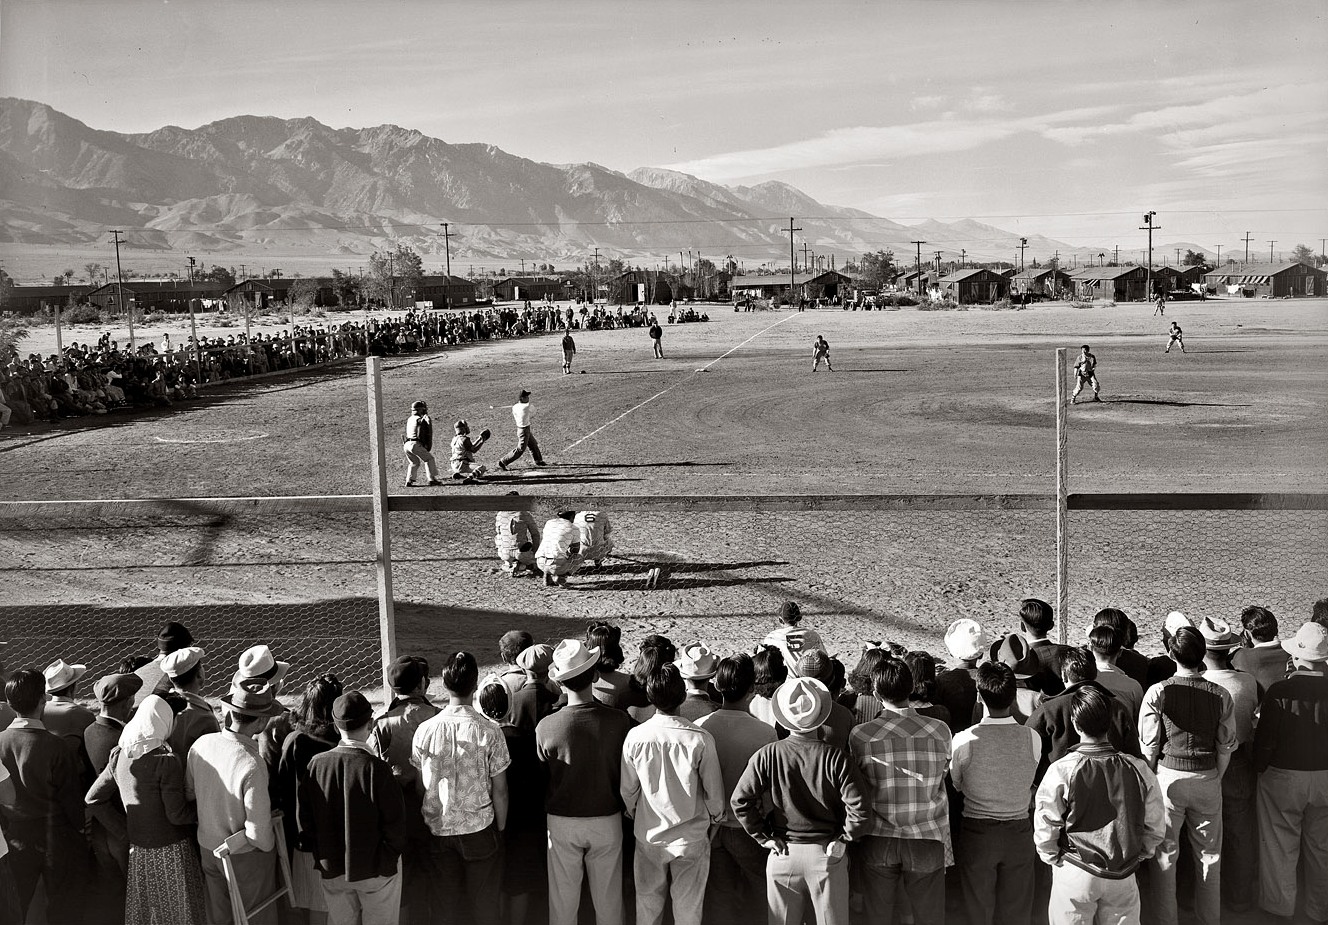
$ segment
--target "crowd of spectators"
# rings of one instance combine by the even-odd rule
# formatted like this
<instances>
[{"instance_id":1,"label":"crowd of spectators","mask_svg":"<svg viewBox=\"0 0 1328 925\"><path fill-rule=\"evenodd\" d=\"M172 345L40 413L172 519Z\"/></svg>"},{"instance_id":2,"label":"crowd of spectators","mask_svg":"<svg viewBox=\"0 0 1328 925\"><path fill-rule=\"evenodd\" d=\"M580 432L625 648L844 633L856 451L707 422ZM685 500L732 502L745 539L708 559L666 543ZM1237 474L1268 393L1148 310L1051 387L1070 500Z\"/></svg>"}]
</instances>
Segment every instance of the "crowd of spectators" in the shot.
<instances>
[{"instance_id":1,"label":"crowd of spectators","mask_svg":"<svg viewBox=\"0 0 1328 925\"><path fill-rule=\"evenodd\" d=\"M0 357L0 428L9 423L21 425L145 408L166 407L198 397L202 388L225 381L314 366L366 355L387 356L573 329L598 330L647 326L653 317L643 306L566 306L525 303L463 311L408 311L399 317L348 321L323 327L296 325L278 333L236 334L199 338L196 352L191 338L175 344L167 333L131 348L104 333L95 344L74 342L65 347L62 354ZM702 320L692 311L689 320Z\"/></svg>"},{"instance_id":2,"label":"crowd of spectators","mask_svg":"<svg viewBox=\"0 0 1328 925\"><path fill-rule=\"evenodd\" d=\"M184 625L166 624L155 657L134 657L91 686L92 702L80 700L86 668L64 660L11 673L0 713L0 923L22 923L42 881L49 921L231 922L233 894L249 909L274 892L287 866L292 893L248 918L251 922L578 923L585 885L597 922L659 925L670 905L674 923L758 923L1064 923L1174 921L1182 903L1204 924L1257 903L1268 921L1288 920L1300 903L1312 921L1328 919L1328 600L1315 603L1312 619L1288 635L1265 607L1246 607L1237 622L1170 614L1157 657L1139 653L1133 622L1117 608L1099 611L1080 646L1051 643L1052 607L1030 598L1019 605L1020 631L991 639L976 620L957 619L944 634L949 661L892 642L868 643L847 662L832 655L792 601L781 606L773 630L750 650L724 653L650 634L629 663L616 625L593 622L583 636L545 644L516 629L498 639L499 670L483 677L475 654L454 651L436 675L423 657L403 656L390 665L388 702L380 708L327 672L297 691L282 690L291 665L257 644L232 665L214 666ZM217 709L199 693L213 672L231 679ZM292 712L278 696L303 694Z\"/></svg>"}]
</instances>

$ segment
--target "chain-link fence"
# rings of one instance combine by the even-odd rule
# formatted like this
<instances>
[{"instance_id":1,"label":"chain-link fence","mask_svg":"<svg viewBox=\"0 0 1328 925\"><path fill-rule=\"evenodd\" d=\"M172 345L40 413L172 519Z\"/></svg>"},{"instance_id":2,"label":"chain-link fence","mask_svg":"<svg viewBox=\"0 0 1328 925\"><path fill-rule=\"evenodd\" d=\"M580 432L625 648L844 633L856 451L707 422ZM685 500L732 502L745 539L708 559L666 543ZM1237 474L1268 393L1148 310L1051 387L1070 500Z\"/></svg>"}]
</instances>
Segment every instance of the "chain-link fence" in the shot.
<instances>
[{"instance_id":1,"label":"chain-link fence","mask_svg":"<svg viewBox=\"0 0 1328 925\"><path fill-rule=\"evenodd\" d=\"M308 679L330 671L352 686L376 687L381 684L378 612L370 526L365 515L292 513L258 507L253 512L215 513L204 502L164 502L172 511L101 513L87 517L77 505L71 512L0 518L0 639L9 643L0 653L7 668L43 667L58 658L88 666L90 679L113 671L127 658L156 655L156 636L169 620L183 623L207 652L205 693L223 694L242 650L260 642L269 644L278 658L293 662L285 690L296 693Z\"/></svg>"}]
</instances>

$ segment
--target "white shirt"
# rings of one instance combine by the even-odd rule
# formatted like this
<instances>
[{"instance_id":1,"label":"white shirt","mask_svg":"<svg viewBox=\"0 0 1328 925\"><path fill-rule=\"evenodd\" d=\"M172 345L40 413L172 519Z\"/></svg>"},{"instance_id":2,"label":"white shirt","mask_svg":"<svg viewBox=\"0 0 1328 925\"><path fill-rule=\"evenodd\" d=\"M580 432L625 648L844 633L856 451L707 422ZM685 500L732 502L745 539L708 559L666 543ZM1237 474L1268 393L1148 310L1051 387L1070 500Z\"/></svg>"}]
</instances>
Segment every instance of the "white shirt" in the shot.
<instances>
[{"instance_id":1,"label":"white shirt","mask_svg":"<svg viewBox=\"0 0 1328 925\"><path fill-rule=\"evenodd\" d=\"M512 413L517 427L522 428L531 426L533 415L533 410L530 402L517 402L512 407Z\"/></svg>"},{"instance_id":2,"label":"white shirt","mask_svg":"<svg viewBox=\"0 0 1328 925\"><path fill-rule=\"evenodd\" d=\"M680 717L658 713L628 732L623 748L620 788L627 815L635 820L635 830L638 840L657 847L680 848L705 841L711 823L721 821L725 814L723 778L713 737L695 724Z\"/></svg>"},{"instance_id":3,"label":"white shirt","mask_svg":"<svg viewBox=\"0 0 1328 925\"><path fill-rule=\"evenodd\" d=\"M553 518L546 523L540 543L536 552L537 557L558 561L564 561L572 558L571 544L581 542L581 533L574 524L562 518Z\"/></svg>"}]
</instances>

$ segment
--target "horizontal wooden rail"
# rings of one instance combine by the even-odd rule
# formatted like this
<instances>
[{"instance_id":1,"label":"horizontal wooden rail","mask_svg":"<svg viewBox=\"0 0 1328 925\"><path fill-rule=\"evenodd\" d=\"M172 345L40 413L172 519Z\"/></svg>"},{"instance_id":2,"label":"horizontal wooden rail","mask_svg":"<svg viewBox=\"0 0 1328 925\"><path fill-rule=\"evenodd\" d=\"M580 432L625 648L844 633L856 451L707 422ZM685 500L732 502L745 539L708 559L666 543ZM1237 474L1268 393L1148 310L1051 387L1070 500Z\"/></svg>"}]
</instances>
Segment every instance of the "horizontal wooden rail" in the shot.
<instances>
[{"instance_id":1,"label":"horizontal wooden rail","mask_svg":"<svg viewBox=\"0 0 1328 925\"><path fill-rule=\"evenodd\" d=\"M389 510L395 512L450 512L548 509L579 510L600 509L617 512L841 512L868 511L920 512L1007 511L1055 512L1055 497L1050 494L855 494L703 495L475 494L414 492L389 496ZM284 496L0 502L0 521L42 517L185 516L331 513L336 514L368 514L372 508L370 495L334 495L330 496ZM1071 511L1328 511L1328 493L1072 493L1067 498Z\"/></svg>"}]
</instances>

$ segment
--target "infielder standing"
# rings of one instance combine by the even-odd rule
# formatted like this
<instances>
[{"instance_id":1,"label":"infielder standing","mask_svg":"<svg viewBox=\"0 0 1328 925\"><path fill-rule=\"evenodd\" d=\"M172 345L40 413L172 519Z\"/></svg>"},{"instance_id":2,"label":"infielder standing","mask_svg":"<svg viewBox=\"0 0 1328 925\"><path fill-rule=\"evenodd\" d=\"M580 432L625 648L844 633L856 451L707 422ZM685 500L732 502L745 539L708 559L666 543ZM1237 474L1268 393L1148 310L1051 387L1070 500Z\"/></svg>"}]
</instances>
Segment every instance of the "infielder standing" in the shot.
<instances>
[{"instance_id":1,"label":"infielder standing","mask_svg":"<svg viewBox=\"0 0 1328 925\"><path fill-rule=\"evenodd\" d=\"M571 374L572 370L571 368L576 352L576 345L569 328L565 330L565 334L562 340L563 362L562 366L564 374Z\"/></svg>"},{"instance_id":2,"label":"infielder standing","mask_svg":"<svg viewBox=\"0 0 1328 925\"><path fill-rule=\"evenodd\" d=\"M662 330L653 314L650 318L649 336L653 342L654 358L664 358L662 347Z\"/></svg>"},{"instance_id":3,"label":"infielder standing","mask_svg":"<svg viewBox=\"0 0 1328 925\"><path fill-rule=\"evenodd\" d=\"M517 429L518 444L515 449L499 460L498 467L504 471L529 448L536 467L543 467L545 463L537 441L533 433L532 424L533 413L530 401L531 392L524 390L520 393L518 402L512 406L512 413Z\"/></svg>"},{"instance_id":4,"label":"infielder standing","mask_svg":"<svg viewBox=\"0 0 1328 925\"><path fill-rule=\"evenodd\" d=\"M1183 332L1179 325L1173 321L1170 326L1168 343L1164 353L1169 353L1172 346L1179 345L1182 353L1186 353L1183 341Z\"/></svg>"},{"instance_id":5,"label":"infielder standing","mask_svg":"<svg viewBox=\"0 0 1328 925\"><path fill-rule=\"evenodd\" d=\"M813 345L812 353L814 362L813 365L813 372L817 371L822 361L824 361L829 371L833 372L833 367L830 361L830 346L823 336L819 335Z\"/></svg>"},{"instance_id":6,"label":"infielder standing","mask_svg":"<svg viewBox=\"0 0 1328 925\"><path fill-rule=\"evenodd\" d=\"M414 481L421 465L425 467L429 485L440 485L444 483L439 479L435 459L431 453L433 429L426 402L417 401L412 404L412 413L405 425L404 442L403 451L409 463L405 483L405 487L418 487Z\"/></svg>"},{"instance_id":7,"label":"infielder standing","mask_svg":"<svg viewBox=\"0 0 1328 925\"><path fill-rule=\"evenodd\" d=\"M1090 352L1089 345L1085 344L1081 349L1081 354L1074 367L1077 379L1077 383L1071 397L1071 404L1075 404L1078 395L1085 385L1089 385L1093 392L1093 401L1100 402L1099 392L1100 388L1095 372L1096 364L1096 356Z\"/></svg>"}]
</instances>

